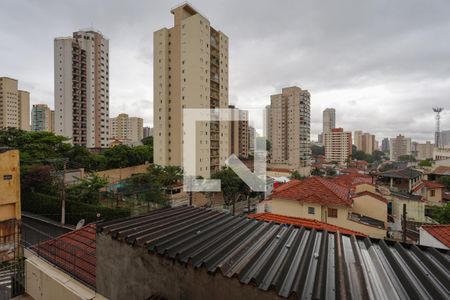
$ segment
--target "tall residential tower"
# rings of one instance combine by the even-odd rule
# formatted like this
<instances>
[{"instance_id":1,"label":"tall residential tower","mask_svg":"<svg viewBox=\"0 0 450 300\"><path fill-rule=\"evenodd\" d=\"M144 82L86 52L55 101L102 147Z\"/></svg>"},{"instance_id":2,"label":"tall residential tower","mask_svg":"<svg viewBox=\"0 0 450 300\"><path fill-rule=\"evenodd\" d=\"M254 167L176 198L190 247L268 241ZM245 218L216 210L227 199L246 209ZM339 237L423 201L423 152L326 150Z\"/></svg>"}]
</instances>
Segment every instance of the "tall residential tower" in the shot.
<instances>
[{"instance_id":1,"label":"tall residential tower","mask_svg":"<svg viewBox=\"0 0 450 300\"><path fill-rule=\"evenodd\" d=\"M297 170L304 176L308 176L310 172L310 93L307 91L295 86L291 87L283 88L281 94L272 95L270 108L266 109L268 124L270 127L267 131L271 135L267 137L271 143L271 164L275 166Z\"/></svg>"},{"instance_id":2,"label":"tall residential tower","mask_svg":"<svg viewBox=\"0 0 450 300\"><path fill-rule=\"evenodd\" d=\"M30 96L29 92L20 90L18 88L18 80L6 77L0 77L0 129L10 127L26 130L30 130Z\"/></svg>"},{"instance_id":3,"label":"tall residential tower","mask_svg":"<svg viewBox=\"0 0 450 300\"><path fill-rule=\"evenodd\" d=\"M109 147L109 41L98 31L90 29L73 32L73 37L55 38L54 43L54 75L55 97L55 133L69 138L73 144L81 145L90 148L104 148Z\"/></svg>"},{"instance_id":4,"label":"tall residential tower","mask_svg":"<svg viewBox=\"0 0 450 300\"><path fill-rule=\"evenodd\" d=\"M197 108L202 109L228 108L228 37L211 26L209 20L203 16L189 4L183 4L171 10L174 17L174 27L168 29L164 28L154 32L154 136L154 163L160 165L168 165L183 166L183 150L184 134L183 109ZM196 158L196 175L207 178L224 164L229 155L228 132L228 123L215 121L197 122L196 131Z\"/></svg>"}]
</instances>

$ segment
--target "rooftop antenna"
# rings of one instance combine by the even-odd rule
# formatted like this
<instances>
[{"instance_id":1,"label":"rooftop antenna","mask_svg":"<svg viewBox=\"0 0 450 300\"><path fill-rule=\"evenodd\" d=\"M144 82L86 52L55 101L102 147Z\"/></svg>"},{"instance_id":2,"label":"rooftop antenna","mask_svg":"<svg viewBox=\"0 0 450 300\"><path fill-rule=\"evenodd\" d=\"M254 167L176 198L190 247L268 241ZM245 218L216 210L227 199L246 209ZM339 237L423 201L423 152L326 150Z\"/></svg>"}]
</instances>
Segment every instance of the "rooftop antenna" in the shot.
<instances>
[{"instance_id":1,"label":"rooftop antenna","mask_svg":"<svg viewBox=\"0 0 450 300\"><path fill-rule=\"evenodd\" d=\"M440 140L440 114L443 110L445 108L440 107L437 107L433 108L433 110L436 114L435 118L436 120L436 124L435 141L435 147L440 148L441 145Z\"/></svg>"}]
</instances>

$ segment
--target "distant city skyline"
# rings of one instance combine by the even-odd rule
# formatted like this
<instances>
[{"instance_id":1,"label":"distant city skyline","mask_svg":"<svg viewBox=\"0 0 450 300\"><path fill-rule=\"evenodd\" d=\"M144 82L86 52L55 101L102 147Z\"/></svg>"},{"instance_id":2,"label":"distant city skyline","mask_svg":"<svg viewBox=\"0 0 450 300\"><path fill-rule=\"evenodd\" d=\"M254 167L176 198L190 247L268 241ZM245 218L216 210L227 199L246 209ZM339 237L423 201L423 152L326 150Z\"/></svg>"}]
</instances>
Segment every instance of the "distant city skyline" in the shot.
<instances>
[{"instance_id":1,"label":"distant city skyline","mask_svg":"<svg viewBox=\"0 0 450 300\"><path fill-rule=\"evenodd\" d=\"M450 8L450 3L442 2L430 4L420 1L398 1L387 6L382 3L361 3L355 0L342 3L323 4L307 1L295 1L257 5L234 1L191 1L194 6L214 20L218 27L228 33L230 40L230 103L242 109L261 108L270 103L270 96L284 86L296 85L307 87L311 94L311 123L312 141L322 129L322 110L331 106L339 112L336 124L348 131L362 130L372 132L380 142L383 137L394 137L401 133L419 142L434 141L435 121L431 106L445 106L441 121L441 130L450 130L450 107L446 107L450 93L449 69L450 65L450 45L443 38L450 29L447 13ZM53 39L92 25L111 40L110 91L110 111L113 116L122 113L143 117L145 125L153 125L153 55L152 50L153 32L163 26L170 27L172 18L166 12L178 2L153 1L149 3L112 1L77 1L66 3L44 1L34 4L27 1L3 2L0 14L0 37L4 42L0 51L1 75L19 79L22 88L31 94L31 104L48 104L53 110ZM13 17L18 10L29 16L24 20ZM254 124L258 131L262 132L262 122L258 121ZM278 23L266 22L268 15Z\"/></svg>"}]
</instances>

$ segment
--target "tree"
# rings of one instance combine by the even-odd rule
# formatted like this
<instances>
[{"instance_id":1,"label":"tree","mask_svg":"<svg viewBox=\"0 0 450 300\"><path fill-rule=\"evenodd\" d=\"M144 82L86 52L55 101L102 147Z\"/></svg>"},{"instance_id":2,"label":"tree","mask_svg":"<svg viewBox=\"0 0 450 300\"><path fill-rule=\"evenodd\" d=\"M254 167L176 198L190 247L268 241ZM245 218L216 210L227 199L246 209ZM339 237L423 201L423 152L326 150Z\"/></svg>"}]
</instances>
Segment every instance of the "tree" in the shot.
<instances>
[{"instance_id":1,"label":"tree","mask_svg":"<svg viewBox=\"0 0 450 300\"><path fill-rule=\"evenodd\" d=\"M337 173L335 169L330 167L327 167L325 171L326 176L335 176Z\"/></svg>"},{"instance_id":2,"label":"tree","mask_svg":"<svg viewBox=\"0 0 450 300\"><path fill-rule=\"evenodd\" d=\"M433 213L433 218L437 221L442 224L450 224L450 203L448 203L444 206L440 207L435 207Z\"/></svg>"},{"instance_id":3,"label":"tree","mask_svg":"<svg viewBox=\"0 0 450 300\"><path fill-rule=\"evenodd\" d=\"M144 138L140 141L144 144L143 145L147 146L151 146L153 149L153 136L149 136Z\"/></svg>"},{"instance_id":4,"label":"tree","mask_svg":"<svg viewBox=\"0 0 450 300\"><path fill-rule=\"evenodd\" d=\"M133 176L125 181L123 187L120 189L121 193L127 196L136 195L134 196L141 195L144 201L147 202L147 208L150 209L150 203L156 203L166 205L166 199L163 193L163 188L159 180L155 174L149 172L145 174L141 174Z\"/></svg>"},{"instance_id":5,"label":"tree","mask_svg":"<svg viewBox=\"0 0 450 300\"><path fill-rule=\"evenodd\" d=\"M311 151L313 156L321 155L325 155L325 151L323 146L312 145L311 147Z\"/></svg>"},{"instance_id":6,"label":"tree","mask_svg":"<svg viewBox=\"0 0 450 300\"><path fill-rule=\"evenodd\" d=\"M441 176L437 181L442 184L445 185L447 190L450 190L450 176Z\"/></svg>"},{"instance_id":7,"label":"tree","mask_svg":"<svg viewBox=\"0 0 450 300\"><path fill-rule=\"evenodd\" d=\"M31 166L22 176L21 183L21 187L22 191L26 191L37 192L48 194L56 194L57 189L55 186L54 178L52 176L52 168L48 165L43 165L37 164Z\"/></svg>"},{"instance_id":8,"label":"tree","mask_svg":"<svg viewBox=\"0 0 450 300\"><path fill-rule=\"evenodd\" d=\"M235 213L235 202L243 195L250 193L250 189L234 171L230 168L225 168L215 173L210 177L213 179L220 179L221 183L221 190L223 194L225 205L233 205L233 211L232 209L233 216Z\"/></svg>"},{"instance_id":9,"label":"tree","mask_svg":"<svg viewBox=\"0 0 450 300\"><path fill-rule=\"evenodd\" d=\"M292 172L290 178L290 179L294 179L299 180L306 178L300 174L297 170L296 170Z\"/></svg>"},{"instance_id":10,"label":"tree","mask_svg":"<svg viewBox=\"0 0 450 300\"><path fill-rule=\"evenodd\" d=\"M90 204L98 204L100 201L100 190L106 187L108 183L107 178L101 177L95 173L92 173L84 178L80 178L78 183L68 187L67 190L67 194L68 198L77 201Z\"/></svg>"},{"instance_id":11,"label":"tree","mask_svg":"<svg viewBox=\"0 0 450 300\"><path fill-rule=\"evenodd\" d=\"M311 175L316 176L323 176L324 174L324 172L320 169L316 167L317 168L315 168L311 171Z\"/></svg>"},{"instance_id":12,"label":"tree","mask_svg":"<svg viewBox=\"0 0 450 300\"><path fill-rule=\"evenodd\" d=\"M400 156L399 156L397 160L400 161L404 161L415 162L416 160L414 156L412 155L402 155Z\"/></svg>"},{"instance_id":13,"label":"tree","mask_svg":"<svg viewBox=\"0 0 450 300\"><path fill-rule=\"evenodd\" d=\"M424 167L430 167L432 166L432 162L428 159L424 160L422 160L419 162L419 166Z\"/></svg>"}]
</instances>

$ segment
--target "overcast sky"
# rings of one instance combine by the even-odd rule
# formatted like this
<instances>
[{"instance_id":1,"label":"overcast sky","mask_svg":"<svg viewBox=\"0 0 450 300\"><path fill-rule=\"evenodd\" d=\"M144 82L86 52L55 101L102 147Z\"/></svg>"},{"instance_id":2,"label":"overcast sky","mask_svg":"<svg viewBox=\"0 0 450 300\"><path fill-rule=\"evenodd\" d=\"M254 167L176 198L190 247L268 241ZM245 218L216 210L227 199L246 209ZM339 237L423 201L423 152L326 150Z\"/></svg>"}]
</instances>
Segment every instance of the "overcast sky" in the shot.
<instances>
[{"instance_id":1,"label":"overcast sky","mask_svg":"<svg viewBox=\"0 0 450 300\"><path fill-rule=\"evenodd\" d=\"M442 115L441 128L450 130L450 1L415 0L393 1L316 1L244 1L240 0L206 1L191 0L192 4L210 21L212 26L228 35L230 39L230 103L243 108L261 108L269 103L270 95L279 92L282 87L296 85L311 92L311 121L313 140L321 130L322 110L329 106L337 109L337 126L349 130L363 130L376 134L378 139L402 133L418 141L433 140L435 122L432 107L441 106L449 110ZM0 75L19 79L19 88L31 91L31 104L46 103L53 107L53 38L61 36L70 36L73 31L93 26L110 39L110 116L123 112L142 117L149 126L153 119L152 59L153 32L163 27L170 27L174 24L169 10L180 2L172 1L117 1L5 0L0 5Z\"/></svg>"}]
</instances>

